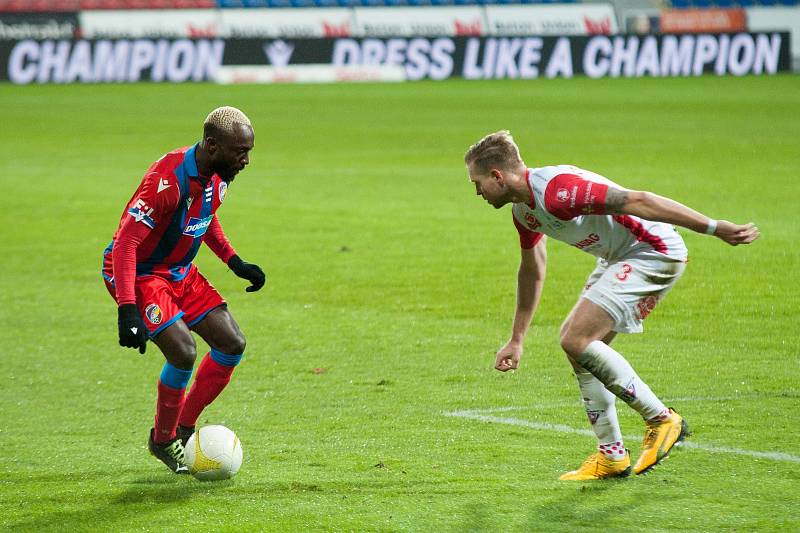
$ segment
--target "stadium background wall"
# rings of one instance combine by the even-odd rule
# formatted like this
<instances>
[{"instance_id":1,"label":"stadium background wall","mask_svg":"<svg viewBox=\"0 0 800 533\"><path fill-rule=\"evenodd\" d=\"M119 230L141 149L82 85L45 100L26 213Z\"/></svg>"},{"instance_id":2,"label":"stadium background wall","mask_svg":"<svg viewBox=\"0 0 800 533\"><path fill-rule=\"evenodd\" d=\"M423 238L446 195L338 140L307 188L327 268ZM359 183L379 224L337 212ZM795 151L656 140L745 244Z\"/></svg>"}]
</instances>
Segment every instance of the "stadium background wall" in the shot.
<instances>
[{"instance_id":1,"label":"stadium background wall","mask_svg":"<svg viewBox=\"0 0 800 533\"><path fill-rule=\"evenodd\" d=\"M211 81L219 66L254 65L281 67L300 65L402 65L409 80L461 77L468 79L489 79L587 76L591 77L690 76L712 73L719 75L772 74L791 69L790 38L788 32L682 35L618 35L538 37L428 37L301 39L119 39L87 40L83 39L11 40L0 41L0 79L19 84L38 83L166 82Z\"/></svg>"},{"instance_id":2,"label":"stadium background wall","mask_svg":"<svg viewBox=\"0 0 800 533\"><path fill-rule=\"evenodd\" d=\"M80 37L80 29L79 13L75 12L52 13L0 13L0 40L47 39L57 39Z\"/></svg>"}]
</instances>

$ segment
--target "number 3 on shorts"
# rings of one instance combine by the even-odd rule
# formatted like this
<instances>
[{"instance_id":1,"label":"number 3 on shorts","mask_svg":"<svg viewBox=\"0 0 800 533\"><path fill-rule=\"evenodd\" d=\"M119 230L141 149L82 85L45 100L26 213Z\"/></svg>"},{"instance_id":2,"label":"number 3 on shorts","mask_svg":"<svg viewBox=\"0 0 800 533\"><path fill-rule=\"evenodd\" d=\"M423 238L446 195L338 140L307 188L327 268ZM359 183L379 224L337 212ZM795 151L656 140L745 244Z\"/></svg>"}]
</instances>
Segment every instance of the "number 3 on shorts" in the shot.
<instances>
[{"instance_id":1,"label":"number 3 on shorts","mask_svg":"<svg viewBox=\"0 0 800 533\"><path fill-rule=\"evenodd\" d=\"M632 271L632 266L624 262L621 266L620 272L616 273L616 278L621 281L626 281L630 272Z\"/></svg>"}]
</instances>

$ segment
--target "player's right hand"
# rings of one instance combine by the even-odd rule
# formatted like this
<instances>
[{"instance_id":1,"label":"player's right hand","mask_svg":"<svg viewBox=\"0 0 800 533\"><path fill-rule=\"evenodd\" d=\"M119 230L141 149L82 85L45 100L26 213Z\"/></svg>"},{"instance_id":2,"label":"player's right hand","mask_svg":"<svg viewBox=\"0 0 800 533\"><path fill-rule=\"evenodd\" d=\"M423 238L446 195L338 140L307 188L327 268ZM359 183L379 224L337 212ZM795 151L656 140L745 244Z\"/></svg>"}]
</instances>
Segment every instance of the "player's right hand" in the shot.
<instances>
[{"instance_id":1,"label":"player's right hand","mask_svg":"<svg viewBox=\"0 0 800 533\"><path fill-rule=\"evenodd\" d=\"M743 225L736 224L723 220L719 220L714 235L731 245L736 246L740 244L748 244L757 239L761 235L758 229L753 222Z\"/></svg>"},{"instance_id":2,"label":"player's right hand","mask_svg":"<svg viewBox=\"0 0 800 533\"><path fill-rule=\"evenodd\" d=\"M146 328L135 304L121 304L118 309L118 318L119 342L120 346L139 349L140 354L144 354L146 350L146 342L148 337Z\"/></svg>"},{"instance_id":3,"label":"player's right hand","mask_svg":"<svg viewBox=\"0 0 800 533\"><path fill-rule=\"evenodd\" d=\"M504 346L497 351L496 356L495 364L494 368L499 371L504 372L517 369L523 352L522 343L510 339Z\"/></svg>"}]
</instances>

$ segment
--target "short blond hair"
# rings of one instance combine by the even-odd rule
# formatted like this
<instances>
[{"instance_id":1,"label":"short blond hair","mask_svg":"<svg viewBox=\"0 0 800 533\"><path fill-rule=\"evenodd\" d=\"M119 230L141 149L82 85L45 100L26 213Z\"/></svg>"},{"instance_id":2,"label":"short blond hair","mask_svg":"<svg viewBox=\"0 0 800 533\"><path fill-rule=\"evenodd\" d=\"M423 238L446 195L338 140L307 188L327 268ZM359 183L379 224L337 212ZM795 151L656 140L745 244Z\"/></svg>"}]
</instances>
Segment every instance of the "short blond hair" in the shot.
<instances>
[{"instance_id":1,"label":"short blond hair","mask_svg":"<svg viewBox=\"0 0 800 533\"><path fill-rule=\"evenodd\" d=\"M204 122L204 131L208 131L212 129L221 134L234 136L236 134L235 129L235 125L240 125L252 127L250 120L244 113L235 107L227 106L223 106L215 109L208 115Z\"/></svg>"},{"instance_id":2,"label":"short blond hair","mask_svg":"<svg viewBox=\"0 0 800 533\"><path fill-rule=\"evenodd\" d=\"M483 173L487 172L492 168L510 169L519 166L522 162L519 150L509 130L501 130L485 136L479 141L471 146L464 156L465 165L474 166L477 170Z\"/></svg>"}]
</instances>

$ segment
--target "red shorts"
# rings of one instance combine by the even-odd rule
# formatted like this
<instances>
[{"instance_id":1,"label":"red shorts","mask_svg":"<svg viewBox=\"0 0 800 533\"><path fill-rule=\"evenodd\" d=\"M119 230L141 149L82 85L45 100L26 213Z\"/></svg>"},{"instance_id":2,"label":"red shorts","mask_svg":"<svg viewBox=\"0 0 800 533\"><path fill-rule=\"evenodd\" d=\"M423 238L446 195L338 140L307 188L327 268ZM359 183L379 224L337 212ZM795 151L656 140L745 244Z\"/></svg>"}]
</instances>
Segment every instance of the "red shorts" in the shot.
<instances>
[{"instance_id":1,"label":"red shorts","mask_svg":"<svg viewBox=\"0 0 800 533\"><path fill-rule=\"evenodd\" d=\"M176 321L182 319L190 328L201 321L210 311L226 303L219 293L204 277L193 264L182 281L174 282L159 276L151 276L137 277L135 284L136 303L151 339ZM105 279L106 286L112 296L116 299L116 288Z\"/></svg>"}]
</instances>

